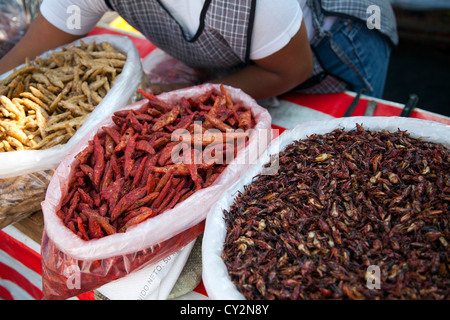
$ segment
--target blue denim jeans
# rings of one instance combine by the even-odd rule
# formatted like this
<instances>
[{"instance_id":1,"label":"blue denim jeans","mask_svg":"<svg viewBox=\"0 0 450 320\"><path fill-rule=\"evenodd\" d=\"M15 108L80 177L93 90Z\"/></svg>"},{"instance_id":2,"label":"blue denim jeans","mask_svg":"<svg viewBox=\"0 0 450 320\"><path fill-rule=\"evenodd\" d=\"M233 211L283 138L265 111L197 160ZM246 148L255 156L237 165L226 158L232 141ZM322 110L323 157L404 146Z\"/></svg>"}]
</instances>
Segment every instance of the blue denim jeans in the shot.
<instances>
[{"instance_id":1,"label":"blue denim jeans","mask_svg":"<svg viewBox=\"0 0 450 320\"><path fill-rule=\"evenodd\" d=\"M383 94L391 51L391 46L387 39L374 29L369 29L364 23L338 18L333 25L329 33L335 43L347 56L354 66L350 67L339 59L336 51L330 43L330 38L326 37L315 47L315 51L319 58L325 70L334 76L343 80L349 85L349 89L357 92L362 89L365 89L364 94L376 97L381 98Z\"/></svg>"}]
</instances>

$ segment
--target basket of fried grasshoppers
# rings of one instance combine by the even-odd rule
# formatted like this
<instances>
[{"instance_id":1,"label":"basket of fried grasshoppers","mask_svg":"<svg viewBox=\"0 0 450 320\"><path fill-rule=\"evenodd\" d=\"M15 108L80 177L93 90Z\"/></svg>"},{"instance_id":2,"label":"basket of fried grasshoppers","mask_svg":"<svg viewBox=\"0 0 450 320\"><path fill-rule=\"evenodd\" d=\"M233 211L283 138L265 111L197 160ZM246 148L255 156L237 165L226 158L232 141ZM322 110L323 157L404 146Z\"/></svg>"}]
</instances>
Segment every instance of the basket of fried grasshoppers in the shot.
<instances>
[{"instance_id":1,"label":"basket of fried grasshoppers","mask_svg":"<svg viewBox=\"0 0 450 320\"><path fill-rule=\"evenodd\" d=\"M450 295L448 260L450 233L449 229L450 199L450 126L419 119L393 117L353 117L332 120L307 122L285 132L273 141L261 159L247 171L246 175L227 191L208 214L202 246L203 282L209 297L217 299L446 299Z\"/></svg>"}]
</instances>

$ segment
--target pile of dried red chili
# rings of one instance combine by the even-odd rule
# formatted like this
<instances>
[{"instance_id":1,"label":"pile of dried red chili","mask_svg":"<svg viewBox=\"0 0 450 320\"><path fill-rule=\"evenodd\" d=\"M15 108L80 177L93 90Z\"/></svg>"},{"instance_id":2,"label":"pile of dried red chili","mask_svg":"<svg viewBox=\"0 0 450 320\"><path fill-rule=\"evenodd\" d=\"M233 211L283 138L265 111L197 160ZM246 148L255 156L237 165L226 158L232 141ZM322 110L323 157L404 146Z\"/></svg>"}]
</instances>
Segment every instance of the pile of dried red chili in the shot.
<instances>
[{"instance_id":1,"label":"pile of dried red chili","mask_svg":"<svg viewBox=\"0 0 450 320\"><path fill-rule=\"evenodd\" d=\"M234 284L247 299L448 299L450 295L449 245L450 187L450 152L449 147L413 138L406 132L370 131L357 124L356 130L346 131L339 129L324 135L314 135L294 142L279 153L279 169L275 175L259 175L236 198L229 210L224 212L227 225L227 232L222 257Z\"/></svg>"},{"instance_id":2,"label":"pile of dried red chili","mask_svg":"<svg viewBox=\"0 0 450 320\"><path fill-rule=\"evenodd\" d=\"M212 184L229 163L222 158L230 152L234 155L239 146L235 143L237 139L245 139L247 133L255 124L251 111L231 100L225 88L221 86L220 92L216 93L212 91L196 98L183 98L175 104L169 104L144 91L139 91L149 100L140 109L117 111L112 118L115 126L105 127L97 134L85 149L75 156L79 163L75 168L68 190L57 213L67 227L84 240L96 239L119 232L125 232L128 228L164 212L190 196L196 191ZM180 162L173 162L173 151L177 146L181 146L179 153ZM201 157L206 148L221 146L208 152L210 157ZM183 134L175 135L180 129Z\"/></svg>"}]
</instances>

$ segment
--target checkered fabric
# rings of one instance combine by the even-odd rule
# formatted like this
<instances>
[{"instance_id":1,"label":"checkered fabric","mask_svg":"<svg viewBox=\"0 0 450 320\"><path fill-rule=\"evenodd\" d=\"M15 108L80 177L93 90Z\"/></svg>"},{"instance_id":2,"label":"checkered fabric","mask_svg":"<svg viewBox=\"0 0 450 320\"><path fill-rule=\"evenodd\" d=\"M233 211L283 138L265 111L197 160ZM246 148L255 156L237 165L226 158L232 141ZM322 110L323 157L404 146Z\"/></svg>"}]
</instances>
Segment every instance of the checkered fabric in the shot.
<instances>
[{"instance_id":1,"label":"checkered fabric","mask_svg":"<svg viewBox=\"0 0 450 320\"><path fill-rule=\"evenodd\" d=\"M191 66L209 69L211 74L222 75L238 70L250 62L249 57L254 15L257 0L206 0L200 18L200 26L197 33L191 39L186 35L178 23L158 0L105 0L109 7L119 13L128 23L141 32L155 45L177 59ZM397 44L398 38L394 14L388 0L306 0L313 13L313 24L315 31L315 36L311 43L312 47L327 35L327 31L321 29L326 15L330 15L365 21L372 15L366 11L370 5L379 5L381 15L380 32L387 36L393 44ZM315 84L307 88L302 88L302 92L317 94L322 93L341 92L346 89L347 84L331 75L325 73L313 50L314 67L311 79L320 79L320 83ZM350 63L344 56L340 59L346 64Z\"/></svg>"},{"instance_id":2,"label":"checkered fabric","mask_svg":"<svg viewBox=\"0 0 450 320\"><path fill-rule=\"evenodd\" d=\"M200 25L198 31L192 38L188 38L178 23L158 0L108 0L111 7L121 15L128 23L141 32L155 45L177 59L191 66L215 69L219 66L224 69L229 69L246 64L249 60L250 41L256 0L206 0L200 18Z\"/></svg>"}]
</instances>

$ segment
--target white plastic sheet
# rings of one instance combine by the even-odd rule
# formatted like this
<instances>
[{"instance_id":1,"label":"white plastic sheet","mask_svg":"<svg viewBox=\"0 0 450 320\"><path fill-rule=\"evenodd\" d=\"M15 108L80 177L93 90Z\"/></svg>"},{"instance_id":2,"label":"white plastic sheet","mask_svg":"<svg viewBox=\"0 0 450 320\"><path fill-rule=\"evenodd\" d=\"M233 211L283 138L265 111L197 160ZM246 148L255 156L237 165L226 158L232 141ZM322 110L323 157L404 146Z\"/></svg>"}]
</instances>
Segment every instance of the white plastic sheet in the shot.
<instances>
[{"instance_id":1,"label":"white plastic sheet","mask_svg":"<svg viewBox=\"0 0 450 320\"><path fill-rule=\"evenodd\" d=\"M183 269L196 240L194 240L186 246L162 260L143 269L132 273L123 278L107 284L96 290L111 300L165 300L169 297L170 293Z\"/></svg>"}]
</instances>

